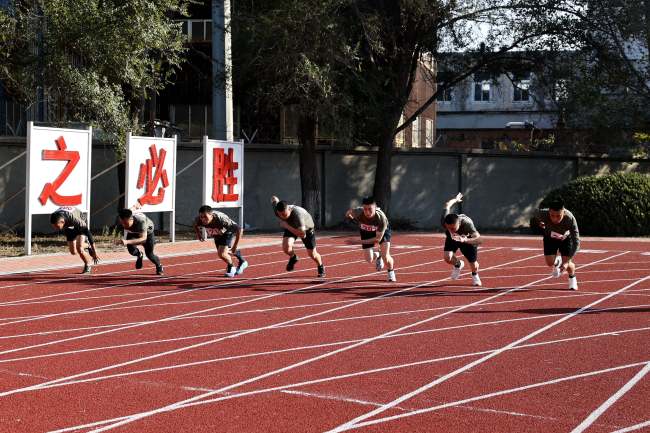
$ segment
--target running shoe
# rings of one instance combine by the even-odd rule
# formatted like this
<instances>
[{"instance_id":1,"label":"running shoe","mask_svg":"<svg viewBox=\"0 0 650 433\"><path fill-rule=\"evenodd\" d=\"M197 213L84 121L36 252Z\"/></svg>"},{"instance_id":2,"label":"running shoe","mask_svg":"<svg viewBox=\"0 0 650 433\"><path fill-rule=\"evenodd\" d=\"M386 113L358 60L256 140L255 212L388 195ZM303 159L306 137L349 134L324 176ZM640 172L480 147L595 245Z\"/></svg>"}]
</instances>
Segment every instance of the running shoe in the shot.
<instances>
[{"instance_id":1,"label":"running shoe","mask_svg":"<svg viewBox=\"0 0 650 433\"><path fill-rule=\"evenodd\" d=\"M578 290L578 286L577 277L575 276L569 278L569 289L574 291Z\"/></svg>"},{"instance_id":2,"label":"running shoe","mask_svg":"<svg viewBox=\"0 0 650 433\"><path fill-rule=\"evenodd\" d=\"M478 274L472 274L472 282L473 286L482 286L482 283L480 278Z\"/></svg>"},{"instance_id":3,"label":"running shoe","mask_svg":"<svg viewBox=\"0 0 650 433\"><path fill-rule=\"evenodd\" d=\"M141 252L137 257L135 264L135 268L137 269L141 269L143 266L143 256Z\"/></svg>"},{"instance_id":4,"label":"running shoe","mask_svg":"<svg viewBox=\"0 0 650 433\"><path fill-rule=\"evenodd\" d=\"M384 264L383 260L380 255L376 260L376 271L380 271L384 268Z\"/></svg>"},{"instance_id":5,"label":"running shoe","mask_svg":"<svg viewBox=\"0 0 650 433\"><path fill-rule=\"evenodd\" d=\"M395 271L393 270L389 270L388 273L388 281L391 282L396 282L396 278Z\"/></svg>"},{"instance_id":6,"label":"running shoe","mask_svg":"<svg viewBox=\"0 0 650 433\"><path fill-rule=\"evenodd\" d=\"M248 262L245 260L241 262L240 262L236 270L235 275L241 275L248 266Z\"/></svg>"},{"instance_id":7,"label":"running shoe","mask_svg":"<svg viewBox=\"0 0 650 433\"><path fill-rule=\"evenodd\" d=\"M561 256L556 256L553 266L552 277L556 278L560 277L561 273L561 265L562 261L560 257Z\"/></svg>"},{"instance_id":8,"label":"running shoe","mask_svg":"<svg viewBox=\"0 0 650 433\"><path fill-rule=\"evenodd\" d=\"M89 265L85 265L81 274L91 274L92 272L92 267Z\"/></svg>"},{"instance_id":9,"label":"running shoe","mask_svg":"<svg viewBox=\"0 0 650 433\"><path fill-rule=\"evenodd\" d=\"M230 278L234 277L236 274L236 270L232 264L231 264L229 265L228 265L225 273L224 276Z\"/></svg>"},{"instance_id":10,"label":"running shoe","mask_svg":"<svg viewBox=\"0 0 650 433\"><path fill-rule=\"evenodd\" d=\"M156 268L156 274L160 276L163 276L164 274L164 270L162 265Z\"/></svg>"},{"instance_id":11,"label":"running shoe","mask_svg":"<svg viewBox=\"0 0 650 433\"><path fill-rule=\"evenodd\" d=\"M454 266L450 277L452 280L456 280L460 278L461 271L464 267L464 261L461 260L459 266Z\"/></svg>"},{"instance_id":12,"label":"running shoe","mask_svg":"<svg viewBox=\"0 0 650 433\"><path fill-rule=\"evenodd\" d=\"M286 271L290 272L294 270L295 265L298 260L298 256L294 254L295 255L291 256L286 266Z\"/></svg>"},{"instance_id":13,"label":"running shoe","mask_svg":"<svg viewBox=\"0 0 650 433\"><path fill-rule=\"evenodd\" d=\"M320 265L319 267L318 265L318 277L321 278L325 277L326 274L325 273L324 265Z\"/></svg>"}]
</instances>

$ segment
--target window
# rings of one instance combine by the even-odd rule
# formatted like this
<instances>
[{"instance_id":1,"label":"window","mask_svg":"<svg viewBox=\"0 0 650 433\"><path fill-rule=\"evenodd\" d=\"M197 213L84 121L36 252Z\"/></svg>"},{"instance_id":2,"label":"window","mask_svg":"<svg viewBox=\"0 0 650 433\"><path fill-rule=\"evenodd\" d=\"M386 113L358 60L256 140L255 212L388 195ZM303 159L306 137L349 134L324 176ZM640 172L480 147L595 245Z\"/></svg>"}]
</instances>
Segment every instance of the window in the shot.
<instances>
[{"instance_id":1,"label":"window","mask_svg":"<svg viewBox=\"0 0 650 433\"><path fill-rule=\"evenodd\" d=\"M419 148L420 146L421 123L421 118L419 115L412 124L411 128L412 134L412 140L411 147L415 148Z\"/></svg>"},{"instance_id":2,"label":"window","mask_svg":"<svg viewBox=\"0 0 650 433\"><path fill-rule=\"evenodd\" d=\"M474 87L474 100L478 102L490 102L491 87L491 83L488 81L481 81L479 82L475 82Z\"/></svg>"},{"instance_id":3,"label":"window","mask_svg":"<svg viewBox=\"0 0 650 433\"><path fill-rule=\"evenodd\" d=\"M206 39L205 36L205 22L203 21L192 21L191 24L191 39L193 42L196 41L203 41Z\"/></svg>"},{"instance_id":4,"label":"window","mask_svg":"<svg viewBox=\"0 0 650 433\"><path fill-rule=\"evenodd\" d=\"M514 90L513 95L513 102L526 102L530 100L530 90L529 92L530 84L530 73L524 73L522 74L515 74L513 81Z\"/></svg>"},{"instance_id":5,"label":"window","mask_svg":"<svg viewBox=\"0 0 650 433\"><path fill-rule=\"evenodd\" d=\"M439 102L449 102L453 100L453 89L454 88L450 87L441 91L437 94L436 99ZM444 85L444 83L437 83L438 88Z\"/></svg>"},{"instance_id":6,"label":"window","mask_svg":"<svg viewBox=\"0 0 650 433\"><path fill-rule=\"evenodd\" d=\"M212 36L212 24L211 20L185 20L181 22L181 30L182 34L186 36L189 41L194 42L203 42L211 40Z\"/></svg>"},{"instance_id":7,"label":"window","mask_svg":"<svg viewBox=\"0 0 650 433\"><path fill-rule=\"evenodd\" d=\"M430 148L434 147L434 135L433 120L427 118L425 121L426 132L426 136L425 147Z\"/></svg>"}]
</instances>

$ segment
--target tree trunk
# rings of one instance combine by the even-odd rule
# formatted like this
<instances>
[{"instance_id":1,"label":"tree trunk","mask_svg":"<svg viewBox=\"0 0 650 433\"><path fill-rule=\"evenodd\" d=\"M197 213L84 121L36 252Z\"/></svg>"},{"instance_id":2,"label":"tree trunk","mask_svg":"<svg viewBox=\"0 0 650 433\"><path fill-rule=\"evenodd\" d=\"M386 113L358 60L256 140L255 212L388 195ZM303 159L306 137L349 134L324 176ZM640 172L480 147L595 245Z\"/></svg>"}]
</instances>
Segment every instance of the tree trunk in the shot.
<instances>
[{"instance_id":1,"label":"tree trunk","mask_svg":"<svg viewBox=\"0 0 650 433\"><path fill-rule=\"evenodd\" d=\"M316 120L311 116L305 115L301 115L298 122L298 139L300 143L300 170L302 206L312 215L316 227L321 227L321 199L319 165L318 166L316 147Z\"/></svg>"},{"instance_id":2,"label":"tree trunk","mask_svg":"<svg viewBox=\"0 0 650 433\"><path fill-rule=\"evenodd\" d=\"M402 107L396 105L394 108L395 113L387 113L384 119L384 127L379 130L375 136L375 142L378 146L377 161L373 194L378 206L380 206L385 212L389 212L391 199L392 173L392 155L394 143L395 130L399 121Z\"/></svg>"},{"instance_id":3,"label":"tree trunk","mask_svg":"<svg viewBox=\"0 0 650 433\"><path fill-rule=\"evenodd\" d=\"M393 146L393 134L391 130L386 132L380 138L377 160L374 186L373 190L373 194L378 206L379 206L387 213L390 207L391 193L392 150Z\"/></svg>"}]
</instances>

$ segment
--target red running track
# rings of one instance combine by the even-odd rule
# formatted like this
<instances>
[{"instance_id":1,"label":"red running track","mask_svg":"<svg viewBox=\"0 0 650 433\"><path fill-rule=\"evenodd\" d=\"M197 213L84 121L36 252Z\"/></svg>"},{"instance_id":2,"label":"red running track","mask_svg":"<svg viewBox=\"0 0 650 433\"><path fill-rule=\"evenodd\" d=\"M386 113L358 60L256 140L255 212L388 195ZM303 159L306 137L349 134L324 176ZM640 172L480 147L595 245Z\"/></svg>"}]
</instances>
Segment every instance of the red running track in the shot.
<instances>
[{"instance_id":1,"label":"red running track","mask_svg":"<svg viewBox=\"0 0 650 433\"><path fill-rule=\"evenodd\" d=\"M284 272L286 259L277 246L262 246L244 251L251 265L239 278L226 279L216 253L166 258L166 277L154 277L149 266L137 272L130 262L99 266L91 277L73 275L78 269L0 276L0 432L425 432L650 432L650 242L585 240L577 257L580 291L568 291L566 276L552 279L541 255L540 238L488 238L479 252L483 288L472 287L467 273L458 281L449 280L450 267L442 262L442 236L398 234L392 240L398 283L387 283L385 273L364 262L359 247L347 245L342 237L320 236L319 247L326 263L327 279L315 278L316 268L301 250L296 272Z\"/></svg>"}]
</instances>

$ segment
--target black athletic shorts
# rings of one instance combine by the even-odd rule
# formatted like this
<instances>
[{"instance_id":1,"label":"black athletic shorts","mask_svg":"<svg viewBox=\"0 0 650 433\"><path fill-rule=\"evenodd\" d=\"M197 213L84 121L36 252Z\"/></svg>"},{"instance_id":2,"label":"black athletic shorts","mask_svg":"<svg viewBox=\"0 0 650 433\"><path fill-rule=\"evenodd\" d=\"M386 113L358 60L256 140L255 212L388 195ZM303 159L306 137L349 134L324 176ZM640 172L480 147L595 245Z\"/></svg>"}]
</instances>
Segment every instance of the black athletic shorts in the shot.
<instances>
[{"instance_id":1,"label":"black athletic shorts","mask_svg":"<svg viewBox=\"0 0 650 433\"><path fill-rule=\"evenodd\" d=\"M553 256L557 255L558 250L562 256L569 257L573 257L577 250L577 246L575 246L572 238L568 236L565 240L554 239L548 236L544 236L543 240L544 256Z\"/></svg>"},{"instance_id":2,"label":"black athletic shorts","mask_svg":"<svg viewBox=\"0 0 650 433\"><path fill-rule=\"evenodd\" d=\"M452 239L448 232L447 234L444 247L444 251L450 251L454 253L460 248L461 252L467 259L471 263L477 262L478 252L478 246L456 241Z\"/></svg>"},{"instance_id":3,"label":"black athletic shorts","mask_svg":"<svg viewBox=\"0 0 650 433\"><path fill-rule=\"evenodd\" d=\"M306 231L305 237L301 239L306 249L310 250L314 250L316 247L316 242L315 231L312 229ZM298 237L290 231L285 229L283 236L285 238L290 238L297 239Z\"/></svg>"},{"instance_id":4,"label":"black athletic shorts","mask_svg":"<svg viewBox=\"0 0 650 433\"><path fill-rule=\"evenodd\" d=\"M231 231L227 231L218 236L214 236L214 242L216 247L224 246L231 247L234 241L236 234L236 233Z\"/></svg>"},{"instance_id":5,"label":"black athletic shorts","mask_svg":"<svg viewBox=\"0 0 650 433\"><path fill-rule=\"evenodd\" d=\"M80 235L82 234L79 230L73 227L69 228L67 227L64 229L64 233L68 242L73 241Z\"/></svg>"},{"instance_id":6,"label":"black athletic shorts","mask_svg":"<svg viewBox=\"0 0 650 433\"><path fill-rule=\"evenodd\" d=\"M360 230L360 235L362 240L366 240L376 238L376 231L370 231ZM385 242L391 242L392 232L390 226L388 226L384 233L382 238L379 243L381 244ZM371 244L362 244L362 248L365 249L373 248L375 246Z\"/></svg>"}]
</instances>

